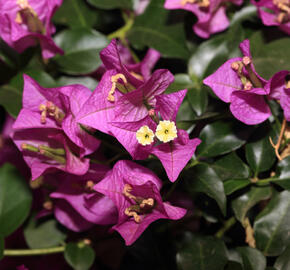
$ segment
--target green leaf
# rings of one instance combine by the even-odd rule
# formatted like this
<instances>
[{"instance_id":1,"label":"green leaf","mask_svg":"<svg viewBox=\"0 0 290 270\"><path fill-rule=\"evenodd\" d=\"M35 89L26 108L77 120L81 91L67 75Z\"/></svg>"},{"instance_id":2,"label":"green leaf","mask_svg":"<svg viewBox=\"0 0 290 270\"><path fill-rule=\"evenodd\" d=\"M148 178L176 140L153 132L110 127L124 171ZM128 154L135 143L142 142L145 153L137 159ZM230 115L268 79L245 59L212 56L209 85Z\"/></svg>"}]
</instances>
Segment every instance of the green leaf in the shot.
<instances>
[{"instance_id":1,"label":"green leaf","mask_svg":"<svg viewBox=\"0 0 290 270\"><path fill-rule=\"evenodd\" d=\"M83 28L79 29L65 30L55 37L55 41L65 52L63 56L57 55L54 59L58 65L60 70L66 73L71 74L84 74L92 72L96 70L100 66L101 62L99 57L99 53L103 48L107 46L108 42L107 38L99 32L92 30Z\"/></svg>"},{"instance_id":2,"label":"green leaf","mask_svg":"<svg viewBox=\"0 0 290 270\"><path fill-rule=\"evenodd\" d=\"M226 214L226 197L225 195L223 183L213 169L206 164L199 164L192 169L193 174L191 180L187 182L189 192L193 193L197 192L201 192L206 194L210 197L214 199L217 203L221 210L224 215Z\"/></svg>"},{"instance_id":3,"label":"green leaf","mask_svg":"<svg viewBox=\"0 0 290 270\"><path fill-rule=\"evenodd\" d=\"M4 240L1 236L0 238L0 261L4 256L3 252L4 254Z\"/></svg>"},{"instance_id":4,"label":"green leaf","mask_svg":"<svg viewBox=\"0 0 290 270\"><path fill-rule=\"evenodd\" d=\"M176 259L179 270L191 270L195 269L202 270L223 270L227 262L226 248L224 242L220 240L213 237L203 237L193 236L190 240L188 240L186 244L177 252Z\"/></svg>"},{"instance_id":5,"label":"green leaf","mask_svg":"<svg viewBox=\"0 0 290 270\"><path fill-rule=\"evenodd\" d=\"M201 44L190 58L189 62L188 63L188 72L190 76L202 78L204 77L206 69L214 58L218 56L222 56L226 59L228 51L226 46L226 42L224 37L223 35L221 36L219 35L206 41Z\"/></svg>"},{"instance_id":6,"label":"green leaf","mask_svg":"<svg viewBox=\"0 0 290 270\"><path fill-rule=\"evenodd\" d=\"M279 178L277 182L277 179L274 183L278 184L278 185L287 190L290 190L290 156L288 156L278 163L275 178Z\"/></svg>"},{"instance_id":7,"label":"green leaf","mask_svg":"<svg viewBox=\"0 0 290 270\"><path fill-rule=\"evenodd\" d=\"M22 91L14 87L8 85L4 85L0 87L0 103L12 117L16 118L22 107Z\"/></svg>"},{"instance_id":8,"label":"green leaf","mask_svg":"<svg viewBox=\"0 0 290 270\"><path fill-rule=\"evenodd\" d=\"M262 253L258 250L250 247L240 247L236 249L241 255L243 263L244 269L247 270L265 270L266 266L266 259Z\"/></svg>"},{"instance_id":9,"label":"green leaf","mask_svg":"<svg viewBox=\"0 0 290 270\"><path fill-rule=\"evenodd\" d=\"M107 9L123 8L124 9L132 9L133 5L133 1L131 0L94 0L88 0L89 3L94 6L98 8Z\"/></svg>"},{"instance_id":10,"label":"green leaf","mask_svg":"<svg viewBox=\"0 0 290 270\"><path fill-rule=\"evenodd\" d=\"M269 138L270 136L274 139L275 134L273 130L269 130L269 126L263 125L256 130L255 134L251 140L252 142L246 144L246 157L247 161L252 169L254 170L255 176L260 172L264 172L271 168L274 163L276 159L275 153L273 148L270 143Z\"/></svg>"},{"instance_id":11,"label":"green leaf","mask_svg":"<svg viewBox=\"0 0 290 270\"><path fill-rule=\"evenodd\" d=\"M27 217L29 213L31 205L32 200L32 196L27 184L26 184L25 180L19 173L15 167L7 163L0 168L0 235L7 236L16 230L24 221Z\"/></svg>"},{"instance_id":12,"label":"green leaf","mask_svg":"<svg viewBox=\"0 0 290 270\"><path fill-rule=\"evenodd\" d=\"M98 84L98 82L94 79L90 77L72 77L62 76L57 80L57 84L58 86L62 86L74 84L81 84L92 90L94 90Z\"/></svg>"},{"instance_id":13,"label":"green leaf","mask_svg":"<svg viewBox=\"0 0 290 270\"><path fill-rule=\"evenodd\" d=\"M255 220L254 225L254 229L256 242L257 246L265 255L270 256L277 256L281 254L286 248L290 243L290 236L289 232L290 224L290 191L284 191L275 195L264 209L258 216Z\"/></svg>"},{"instance_id":14,"label":"green leaf","mask_svg":"<svg viewBox=\"0 0 290 270\"><path fill-rule=\"evenodd\" d=\"M228 195L232 194L232 193L249 185L252 182L248 179L232 179L224 182L224 186L225 194Z\"/></svg>"},{"instance_id":15,"label":"green leaf","mask_svg":"<svg viewBox=\"0 0 290 270\"><path fill-rule=\"evenodd\" d=\"M248 178L250 175L250 170L248 166L239 158L235 152L233 152L216 161L212 166L213 168L219 176L223 181L229 179L233 178L236 179L241 179Z\"/></svg>"},{"instance_id":16,"label":"green leaf","mask_svg":"<svg viewBox=\"0 0 290 270\"><path fill-rule=\"evenodd\" d=\"M274 265L274 267L278 270L289 270L290 268L290 259L289 261L290 255L290 244L284 251L277 259Z\"/></svg>"},{"instance_id":17,"label":"green leaf","mask_svg":"<svg viewBox=\"0 0 290 270\"><path fill-rule=\"evenodd\" d=\"M66 246L65 250L64 255L66 261L73 269L78 270L89 270L92 265L94 261L95 257L95 253L94 251L91 247L86 245L82 243L77 244L75 243L68 243Z\"/></svg>"},{"instance_id":18,"label":"green leaf","mask_svg":"<svg viewBox=\"0 0 290 270\"><path fill-rule=\"evenodd\" d=\"M89 28L93 26L96 21L97 16L96 15L96 11L93 10L89 8L83 0L64 0L62 4L58 10L56 12L53 18L53 21L57 24L61 24L69 26L70 28L74 28L87 27Z\"/></svg>"},{"instance_id":19,"label":"green leaf","mask_svg":"<svg viewBox=\"0 0 290 270\"><path fill-rule=\"evenodd\" d=\"M185 35L184 31L183 24L167 25L166 24L169 11L163 8L164 0L155 0L150 2L144 13L136 18L133 26L129 32L128 37L133 46L138 48L146 46L154 48L162 53L162 57L174 57L178 58L187 59L189 55L186 45Z\"/></svg>"},{"instance_id":20,"label":"green leaf","mask_svg":"<svg viewBox=\"0 0 290 270\"><path fill-rule=\"evenodd\" d=\"M232 204L232 208L238 220L242 223L249 209L262 200L268 199L271 195L271 188L269 187L251 187L251 188L248 192L233 200Z\"/></svg>"},{"instance_id":21,"label":"green leaf","mask_svg":"<svg viewBox=\"0 0 290 270\"><path fill-rule=\"evenodd\" d=\"M205 87L201 85L195 84L195 87L193 88L188 88L187 97L192 108L196 113L198 116L202 115L205 111L207 107L208 101L208 96L207 91Z\"/></svg>"},{"instance_id":22,"label":"green leaf","mask_svg":"<svg viewBox=\"0 0 290 270\"><path fill-rule=\"evenodd\" d=\"M55 80L47 73L45 71L33 69L27 69L22 72L19 72L16 76L11 79L10 84L12 86L18 89L18 91L22 93L24 84L23 75L24 74L28 75L38 82L41 86L48 88L51 88L56 86Z\"/></svg>"},{"instance_id":23,"label":"green leaf","mask_svg":"<svg viewBox=\"0 0 290 270\"><path fill-rule=\"evenodd\" d=\"M43 248L47 248L59 245L60 244L66 239L66 234L65 234L59 229L57 221L55 220L54 219L42 222L37 220L33 217L32 217L27 225L24 229L24 235L27 245L32 249Z\"/></svg>"},{"instance_id":24,"label":"green leaf","mask_svg":"<svg viewBox=\"0 0 290 270\"><path fill-rule=\"evenodd\" d=\"M236 122L217 121L212 124L207 125L200 134L200 138L202 142L197 149L197 154L196 152L197 157L213 157L231 152L237 149L243 145L246 141L248 131L247 127L244 126Z\"/></svg>"},{"instance_id":25,"label":"green leaf","mask_svg":"<svg viewBox=\"0 0 290 270\"><path fill-rule=\"evenodd\" d=\"M170 93L178 91L184 89L188 89L187 94L185 99L188 100L189 104L194 112L199 116L204 113L207 107L208 101L208 96L206 88L202 85L202 83L197 77L195 83L189 76L189 75L181 73L182 74L177 74L176 73L174 82L167 88L166 93Z\"/></svg>"},{"instance_id":26,"label":"green leaf","mask_svg":"<svg viewBox=\"0 0 290 270\"><path fill-rule=\"evenodd\" d=\"M256 70L262 78L269 79L272 75L281 70L290 70L290 64L288 60L286 60L290 58L290 42L289 38L282 38L271 42L267 44L261 44L260 51L258 56L253 55L253 61Z\"/></svg>"}]
</instances>

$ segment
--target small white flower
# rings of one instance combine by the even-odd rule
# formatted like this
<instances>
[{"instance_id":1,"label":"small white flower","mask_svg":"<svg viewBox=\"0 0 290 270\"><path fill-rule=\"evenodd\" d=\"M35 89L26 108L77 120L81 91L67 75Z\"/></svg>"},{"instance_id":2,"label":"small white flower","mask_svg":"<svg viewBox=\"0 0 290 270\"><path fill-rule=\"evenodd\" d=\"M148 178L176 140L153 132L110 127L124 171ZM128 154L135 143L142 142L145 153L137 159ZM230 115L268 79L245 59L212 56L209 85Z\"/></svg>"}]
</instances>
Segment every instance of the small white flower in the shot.
<instances>
[{"instance_id":1,"label":"small white flower","mask_svg":"<svg viewBox=\"0 0 290 270\"><path fill-rule=\"evenodd\" d=\"M156 132L155 134L158 139L163 142L166 143L175 139L176 137L177 139L177 130L174 122L167 120L163 120L165 121L160 121L157 127Z\"/></svg>"},{"instance_id":2,"label":"small white flower","mask_svg":"<svg viewBox=\"0 0 290 270\"><path fill-rule=\"evenodd\" d=\"M142 126L136 133L136 137L139 143L143 145L143 146L148 145L150 145L154 140L154 134L152 130L146 125L144 126Z\"/></svg>"}]
</instances>

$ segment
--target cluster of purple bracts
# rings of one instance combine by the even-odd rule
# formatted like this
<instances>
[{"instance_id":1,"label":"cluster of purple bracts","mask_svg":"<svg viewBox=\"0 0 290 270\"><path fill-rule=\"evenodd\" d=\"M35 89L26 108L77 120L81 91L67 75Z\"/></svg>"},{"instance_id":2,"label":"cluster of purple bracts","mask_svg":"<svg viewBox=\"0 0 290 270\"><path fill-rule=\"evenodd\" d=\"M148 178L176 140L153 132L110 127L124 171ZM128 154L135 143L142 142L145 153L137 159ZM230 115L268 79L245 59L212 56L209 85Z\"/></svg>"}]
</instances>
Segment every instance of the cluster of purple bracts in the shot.
<instances>
[{"instance_id":1,"label":"cluster of purple bracts","mask_svg":"<svg viewBox=\"0 0 290 270\"><path fill-rule=\"evenodd\" d=\"M175 123L178 110L188 90L182 90L169 94L163 94L175 78L168 70L156 70L151 74L152 69L159 57L159 53L151 49L140 63L134 63L126 50L121 50L115 39L110 44L101 53L104 73L97 87L93 92L81 85L72 85L47 89L41 86L29 76L24 74L23 107L13 125L12 139L23 155L24 160L31 170L32 179L37 185L50 187L43 194L44 198L50 198L44 203L45 209L38 214L41 216L53 213L60 223L74 231L83 231L95 225L110 225L123 236L127 245L131 244L137 239L150 223L158 219L181 219L187 211L162 200L160 193L162 182L152 171L129 160L119 160L112 169L107 165L95 164L96 160L102 160L100 148L102 142L93 135L95 131L102 132L116 138L134 159L146 159L152 154L161 161L170 181L176 181L179 174L194 154L196 148L200 143L200 139L190 139L188 133L184 130L177 129ZM139 131L144 129L156 134L147 143L148 135Z\"/></svg>"},{"instance_id":2,"label":"cluster of purple bracts","mask_svg":"<svg viewBox=\"0 0 290 270\"><path fill-rule=\"evenodd\" d=\"M196 15L198 21L193 27L193 31L199 36L203 38L209 38L213 34L223 31L228 28L230 23L226 13L226 9L229 4L242 5L243 0L232 0L228 1L222 0L165 0L164 8L172 10L175 9L183 9L193 13ZM290 0L261 0L257 2L254 0L250 2L258 8L258 14L265 26L277 26L289 35L290 33Z\"/></svg>"},{"instance_id":3,"label":"cluster of purple bracts","mask_svg":"<svg viewBox=\"0 0 290 270\"><path fill-rule=\"evenodd\" d=\"M63 50L56 46L51 36L56 31L51 21L52 16L62 3L62 0L16 0L14 1L0 0L0 37L11 47L20 53L29 47L40 44L42 51L42 55L45 59L53 57L57 53L63 54Z\"/></svg>"},{"instance_id":4,"label":"cluster of purple bracts","mask_svg":"<svg viewBox=\"0 0 290 270\"><path fill-rule=\"evenodd\" d=\"M269 100L274 99L279 102L284 112L284 117L288 122L290 119L290 109L289 105L290 98L289 71L285 70L277 72L271 79L267 81L257 74L254 67L250 50L250 45L249 40L244 40L240 45L240 49L243 55L243 57L232 58L223 64L216 72L204 79L204 84L208 85L221 100L230 104L230 109L233 115L239 120L246 124L251 125L262 123L272 115L268 102Z\"/></svg>"}]
</instances>

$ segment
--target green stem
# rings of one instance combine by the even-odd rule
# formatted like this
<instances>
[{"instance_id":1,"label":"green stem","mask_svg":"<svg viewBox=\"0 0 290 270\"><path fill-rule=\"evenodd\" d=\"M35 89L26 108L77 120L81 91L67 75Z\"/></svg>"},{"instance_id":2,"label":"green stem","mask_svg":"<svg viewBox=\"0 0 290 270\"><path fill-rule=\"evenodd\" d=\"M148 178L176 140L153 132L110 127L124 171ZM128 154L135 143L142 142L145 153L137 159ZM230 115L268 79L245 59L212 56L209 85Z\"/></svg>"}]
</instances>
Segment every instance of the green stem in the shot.
<instances>
[{"instance_id":1,"label":"green stem","mask_svg":"<svg viewBox=\"0 0 290 270\"><path fill-rule=\"evenodd\" d=\"M199 164L200 162L196 159L194 160L192 160L185 168L185 170L193 167Z\"/></svg>"},{"instance_id":2,"label":"green stem","mask_svg":"<svg viewBox=\"0 0 290 270\"><path fill-rule=\"evenodd\" d=\"M278 178L272 177L274 178L269 178L258 180L255 184L259 186L267 185L268 184L272 182L281 181L281 180L282 179Z\"/></svg>"},{"instance_id":3,"label":"green stem","mask_svg":"<svg viewBox=\"0 0 290 270\"><path fill-rule=\"evenodd\" d=\"M125 25L114 32L110 34L107 36L110 40L115 38L119 38L122 42L124 41L126 37L126 33L130 30L133 25L134 21L134 14L129 15L131 16L123 16L123 17L125 20Z\"/></svg>"},{"instance_id":4,"label":"green stem","mask_svg":"<svg viewBox=\"0 0 290 270\"><path fill-rule=\"evenodd\" d=\"M219 229L215 235L217 238L222 238L225 233L236 223L236 219L234 216L232 217L226 221L225 222L223 225L223 226L220 230Z\"/></svg>"},{"instance_id":5,"label":"green stem","mask_svg":"<svg viewBox=\"0 0 290 270\"><path fill-rule=\"evenodd\" d=\"M65 248L65 246L60 246L58 247L47 248L39 249L5 249L4 252L4 256L27 256L44 255L51 254L60 253L64 252Z\"/></svg>"}]
</instances>

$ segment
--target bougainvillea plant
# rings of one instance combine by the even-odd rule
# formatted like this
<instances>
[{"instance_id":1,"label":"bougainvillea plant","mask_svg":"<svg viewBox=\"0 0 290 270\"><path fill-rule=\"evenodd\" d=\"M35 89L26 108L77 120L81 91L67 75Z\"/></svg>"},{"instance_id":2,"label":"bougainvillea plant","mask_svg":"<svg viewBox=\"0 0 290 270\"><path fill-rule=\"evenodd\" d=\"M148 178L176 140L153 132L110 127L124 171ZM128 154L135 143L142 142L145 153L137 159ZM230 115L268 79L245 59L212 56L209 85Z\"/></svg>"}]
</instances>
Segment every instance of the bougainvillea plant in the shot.
<instances>
[{"instance_id":1,"label":"bougainvillea plant","mask_svg":"<svg viewBox=\"0 0 290 270\"><path fill-rule=\"evenodd\" d=\"M36 269L119 270L139 269L198 270L287 270L290 264L290 81L290 0L232 0L35 0L0 0L0 246L0 269L32 270Z\"/></svg>"}]
</instances>

